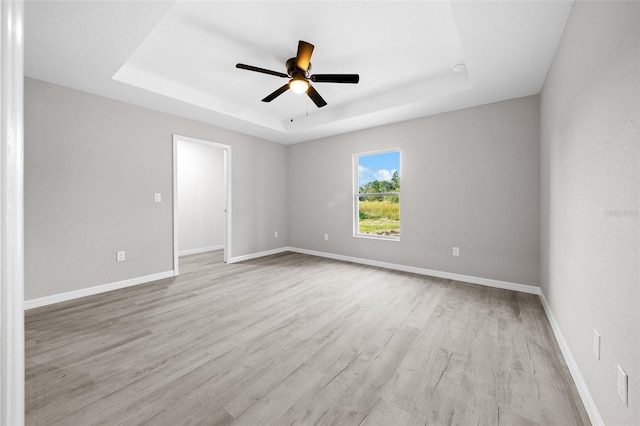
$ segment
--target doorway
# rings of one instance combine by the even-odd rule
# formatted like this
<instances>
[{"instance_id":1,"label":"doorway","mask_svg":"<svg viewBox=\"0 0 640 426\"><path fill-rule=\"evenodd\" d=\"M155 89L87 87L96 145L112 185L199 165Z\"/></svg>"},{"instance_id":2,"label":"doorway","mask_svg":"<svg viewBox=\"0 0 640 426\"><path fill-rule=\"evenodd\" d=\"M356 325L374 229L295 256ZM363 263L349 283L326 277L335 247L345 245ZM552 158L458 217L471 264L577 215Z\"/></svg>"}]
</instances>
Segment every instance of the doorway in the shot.
<instances>
[{"instance_id":1,"label":"doorway","mask_svg":"<svg viewBox=\"0 0 640 426\"><path fill-rule=\"evenodd\" d=\"M173 267L175 276L179 275L179 256L223 248L223 257L225 264L231 256L231 146L214 142L177 135L173 135L173 248L174 252ZM185 160L189 160L189 168L185 167ZM183 203L178 202L181 194Z\"/></svg>"}]
</instances>

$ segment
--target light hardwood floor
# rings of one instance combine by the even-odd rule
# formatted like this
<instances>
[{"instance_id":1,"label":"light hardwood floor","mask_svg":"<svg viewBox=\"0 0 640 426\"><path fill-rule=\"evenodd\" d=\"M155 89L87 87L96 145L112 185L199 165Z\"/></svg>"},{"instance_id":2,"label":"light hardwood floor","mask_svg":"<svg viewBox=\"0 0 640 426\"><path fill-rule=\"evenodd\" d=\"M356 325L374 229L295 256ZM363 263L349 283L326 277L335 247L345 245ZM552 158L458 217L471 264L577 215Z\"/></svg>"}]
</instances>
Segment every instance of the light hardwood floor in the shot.
<instances>
[{"instance_id":1,"label":"light hardwood floor","mask_svg":"<svg viewBox=\"0 0 640 426\"><path fill-rule=\"evenodd\" d=\"M287 253L231 265L223 265L221 251L181 258L181 276L26 312L26 419L28 425L151 424L258 424L419 425L430 424L533 425L581 425L590 423L537 296L329 260L300 254Z\"/></svg>"}]
</instances>

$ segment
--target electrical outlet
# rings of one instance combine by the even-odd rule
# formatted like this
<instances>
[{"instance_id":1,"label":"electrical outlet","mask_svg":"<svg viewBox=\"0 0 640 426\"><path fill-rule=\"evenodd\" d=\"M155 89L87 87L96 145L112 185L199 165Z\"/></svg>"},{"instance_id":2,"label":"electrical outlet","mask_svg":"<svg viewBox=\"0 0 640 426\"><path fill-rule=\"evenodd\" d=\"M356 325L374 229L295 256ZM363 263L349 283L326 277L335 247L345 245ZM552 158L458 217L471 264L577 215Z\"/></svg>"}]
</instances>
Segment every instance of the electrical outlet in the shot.
<instances>
[{"instance_id":1,"label":"electrical outlet","mask_svg":"<svg viewBox=\"0 0 640 426\"><path fill-rule=\"evenodd\" d=\"M452 252L453 256L459 256L459 254L460 256L459 247L453 247L453 248Z\"/></svg>"},{"instance_id":2,"label":"electrical outlet","mask_svg":"<svg viewBox=\"0 0 640 426\"><path fill-rule=\"evenodd\" d=\"M628 377L625 371L618 365L617 368L617 393L619 397L627 407L628 405Z\"/></svg>"},{"instance_id":3,"label":"electrical outlet","mask_svg":"<svg viewBox=\"0 0 640 426\"><path fill-rule=\"evenodd\" d=\"M162 198L161 193L155 193L154 196L154 200L156 203L160 203L162 200Z\"/></svg>"},{"instance_id":4,"label":"electrical outlet","mask_svg":"<svg viewBox=\"0 0 640 426\"><path fill-rule=\"evenodd\" d=\"M324 239L326 242L329 238L328 234L324 234Z\"/></svg>"},{"instance_id":5,"label":"electrical outlet","mask_svg":"<svg viewBox=\"0 0 640 426\"><path fill-rule=\"evenodd\" d=\"M594 328L593 333L593 352L597 360L600 360L600 350L601 338L598 332Z\"/></svg>"},{"instance_id":6,"label":"electrical outlet","mask_svg":"<svg viewBox=\"0 0 640 426\"><path fill-rule=\"evenodd\" d=\"M116 260L119 261L125 261L126 259L125 251L118 251L116 256Z\"/></svg>"},{"instance_id":7,"label":"electrical outlet","mask_svg":"<svg viewBox=\"0 0 640 426\"><path fill-rule=\"evenodd\" d=\"M277 238L278 238L278 231L275 231L274 233L274 237Z\"/></svg>"}]
</instances>

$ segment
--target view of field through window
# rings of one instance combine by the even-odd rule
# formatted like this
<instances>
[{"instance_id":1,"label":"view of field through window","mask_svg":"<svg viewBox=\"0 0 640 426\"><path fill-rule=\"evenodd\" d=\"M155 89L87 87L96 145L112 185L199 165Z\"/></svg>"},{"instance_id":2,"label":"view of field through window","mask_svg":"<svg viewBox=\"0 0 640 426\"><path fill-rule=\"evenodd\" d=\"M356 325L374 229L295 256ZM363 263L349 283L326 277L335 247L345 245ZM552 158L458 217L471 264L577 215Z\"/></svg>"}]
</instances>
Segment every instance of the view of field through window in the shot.
<instances>
[{"instance_id":1,"label":"view of field through window","mask_svg":"<svg viewBox=\"0 0 640 426\"><path fill-rule=\"evenodd\" d=\"M371 235L395 238L399 238L400 234L400 151L395 151L381 153L369 154L362 154L357 156L358 175L358 188L357 201L358 205L357 234L364 235Z\"/></svg>"}]
</instances>

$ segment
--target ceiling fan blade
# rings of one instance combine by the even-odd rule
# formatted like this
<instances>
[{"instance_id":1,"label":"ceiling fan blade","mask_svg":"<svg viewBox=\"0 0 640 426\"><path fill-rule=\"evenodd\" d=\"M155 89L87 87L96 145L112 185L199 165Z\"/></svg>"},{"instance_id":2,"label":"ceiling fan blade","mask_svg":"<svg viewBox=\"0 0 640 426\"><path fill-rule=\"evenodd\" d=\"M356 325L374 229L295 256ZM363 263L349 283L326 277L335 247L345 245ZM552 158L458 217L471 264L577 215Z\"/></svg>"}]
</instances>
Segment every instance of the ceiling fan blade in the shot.
<instances>
[{"instance_id":1,"label":"ceiling fan blade","mask_svg":"<svg viewBox=\"0 0 640 426\"><path fill-rule=\"evenodd\" d=\"M316 105L319 109L320 108L324 106L328 104L327 103L315 89L311 86L310 85L307 91L307 94Z\"/></svg>"},{"instance_id":2,"label":"ceiling fan blade","mask_svg":"<svg viewBox=\"0 0 640 426\"><path fill-rule=\"evenodd\" d=\"M272 75L280 77L286 78L290 77L287 74L262 68L244 64L240 63L238 63L237 65L236 63L236 68L263 73Z\"/></svg>"},{"instance_id":3,"label":"ceiling fan blade","mask_svg":"<svg viewBox=\"0 0 640 426\"><path fill-rule=\"evenodd\" d=\"M317 74L311 76L310 79L311 81L321 83L346 83L357 84L359 81L359 74Z\"/></svg>"},{"instance_id":4,"label":"ceiling fan blade","mask_svg":"<svg viewBox=\"0 0 640 426\"><path fill-rule=\"evenodd\" d=\"M262 102L270 102L285 92L289 89L289 84L287 83L273 92L269 95L262 99Z\"/></svg>"},{"instance_id":5,"label":"ceiling fan blade","mask_svg":"<svg viewBox=\"0 0 640 426\"><path fill-rule=\"evenodd\" d=\"M296 59L296 64L297 68L301 69L306 73L308 70L312 54L314 49L314 45L304 41L300 40L298 46L297 54Z\"/></svg>"}]
</instances>

